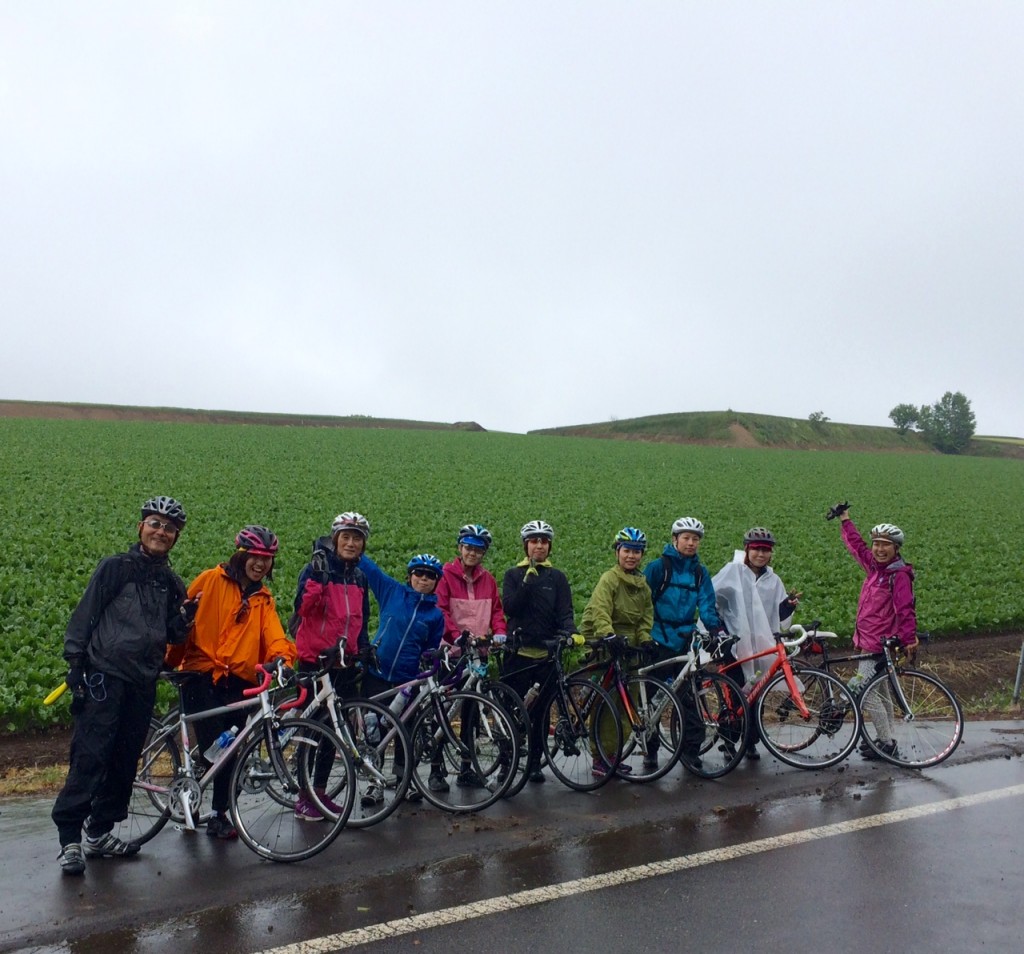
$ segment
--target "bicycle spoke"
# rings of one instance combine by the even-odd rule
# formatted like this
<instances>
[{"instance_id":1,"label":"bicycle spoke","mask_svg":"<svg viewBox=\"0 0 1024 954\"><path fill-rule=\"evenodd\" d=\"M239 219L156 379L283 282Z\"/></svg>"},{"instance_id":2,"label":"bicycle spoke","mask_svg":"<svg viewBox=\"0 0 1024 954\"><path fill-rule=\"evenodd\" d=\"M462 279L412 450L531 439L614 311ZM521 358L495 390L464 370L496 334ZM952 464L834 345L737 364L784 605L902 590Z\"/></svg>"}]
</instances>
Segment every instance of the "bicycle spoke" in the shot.
<instances>
[{"instance_id":1,"label":"bicycle spoke","mask_svg":"<svg viewBox=\"0 0 1024 954\"><path fill-rule=\"evenodd\" d=\"M755 704L760 735L765 747L779 760L794 767L811 769L831 766L845 759L854 750L860 730L860 714L854 699L847 687L838 679L821 671L802 669L794 674L809 716L803 717L791 696L784 674L780 673L762 692Z\"/></svg>"},{"instance_id":2,"label":"bicycle spoke","mask_svg":"<svg viewBox=\"0 0 1024 954\"><path fill-rule=\"evenodd\" d=\"M885 671L869 682L859 700L864 721L863 737L867 748L878 757L895 764L915 768L923 768L938 764L950 756L959 744L963 733L963 716L959 704L949 690L936 678L921 672L905 670L898 677L901 694L894 691ZM884 743L891 741L895 748Z\"/></svg>"}]
</instances>

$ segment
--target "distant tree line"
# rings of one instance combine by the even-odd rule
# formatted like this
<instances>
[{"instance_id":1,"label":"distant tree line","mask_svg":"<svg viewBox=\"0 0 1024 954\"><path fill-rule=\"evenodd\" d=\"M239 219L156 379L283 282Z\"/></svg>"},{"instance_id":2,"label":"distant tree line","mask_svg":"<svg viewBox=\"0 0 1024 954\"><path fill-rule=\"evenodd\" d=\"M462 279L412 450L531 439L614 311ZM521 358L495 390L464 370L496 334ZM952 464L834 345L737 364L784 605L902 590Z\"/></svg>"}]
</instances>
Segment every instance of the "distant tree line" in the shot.
<instances>
[{"instance_id":1,"label":"distant tree line","mask_svg":"<svg viewBox=\"0 0 1024 954\"><path fill-rule=\"evenodd\" d=\"M919 431L926 441L942 453L957 454L966 450L975 432L976 420L969 401L963 393L947 391L940 400L931 405L916 406L908 403L899 404L890 411L889 416L899 433L904 434L911 430Z\"/></svg>"}]
</instances>

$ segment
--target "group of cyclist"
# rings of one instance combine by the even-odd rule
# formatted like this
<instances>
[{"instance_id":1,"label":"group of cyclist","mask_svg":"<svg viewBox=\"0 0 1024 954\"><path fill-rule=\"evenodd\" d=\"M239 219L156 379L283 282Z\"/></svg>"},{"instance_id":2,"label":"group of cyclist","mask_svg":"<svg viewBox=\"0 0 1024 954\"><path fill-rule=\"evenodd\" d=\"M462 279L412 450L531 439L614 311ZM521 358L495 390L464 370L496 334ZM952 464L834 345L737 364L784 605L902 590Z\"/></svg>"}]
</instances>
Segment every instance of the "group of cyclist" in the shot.
<instances>
[{"instance_id":1,"label":"group of cyclist","mask_svg":"<svg viewBox=\"0 0 1024 954\"><path fill-rule=\"evenodd\" d=\"M306 672L319 670L324 651L339 649L330 676L340 698L378 695L417 677L422 654L469 633L506 647L502 679L524 698L552 664L552 637L570 633L579 647L613 636L648 661L664 661L687 651L698 621L713 636L728 632L737 637L736 657L748 656L773 645L773 634L787 627L801 594L786 589L770 566L776 540L770 530L755 526L744 535L742 552L712 578L698 556L705 526L693 516L677 518L661 555L641 567L649 543L642 529L626 526L613 536L615 563L600 576L576 627L570 583L552 563L554 529L542 519L530 520L520 530L524 557L504 573L500 592L495 578L483 565L493 537L482 524L465 524L456 535L456 557L447 563L426 552L409 559L404 580L389 576L364 552L371 532L367 518L354 510L338 514L301 571L287 635L268 586L280 541L265 526L249 525L238 531L230 558L199 574L188 588L170 569L168 555L186 524L185 510L175 499L159 495L142 504L137 541L128 552L101 560L68 626L64 648L75 723L68 777L52 811L62 848L58 860L64 874L83 874L87 857L131 857L140 846L117 838L111 829L126 816L134 773L155 703L155 685L162 667L194 672L182 694L185 710L196 712L237 701L256 683L256 664L279 659ZM856 616L855 645L876 652L882 639L897 634L907 647L916 644L912 568L899 557L904 533L890 523L874 526L868 546L842 508L842 540L867 573ZM316 823L336 807L320 783L330 770L318 759L312 786L317 798L298 798L295 820ZM215 779L209 836L227 840L238 836L228 814L228 771ZM532 725L526 776L536 784L544 781L540 724ZM228 727L226 715L194 723L202 752ZM684 711L683 748L700 743L699 714ZM437 763L426 783L432 791L447 791L452 782ZM464 787L483 784L467 763L452 781ZM592 772L599 777L624 770L605 762L595 749ZM378 605L378 627L372 638L368 630L371 592ZM756 740L749 741L746 755L757 759ZM644 756L656 764L657 747Z\"/></svg>"}]
</instances>

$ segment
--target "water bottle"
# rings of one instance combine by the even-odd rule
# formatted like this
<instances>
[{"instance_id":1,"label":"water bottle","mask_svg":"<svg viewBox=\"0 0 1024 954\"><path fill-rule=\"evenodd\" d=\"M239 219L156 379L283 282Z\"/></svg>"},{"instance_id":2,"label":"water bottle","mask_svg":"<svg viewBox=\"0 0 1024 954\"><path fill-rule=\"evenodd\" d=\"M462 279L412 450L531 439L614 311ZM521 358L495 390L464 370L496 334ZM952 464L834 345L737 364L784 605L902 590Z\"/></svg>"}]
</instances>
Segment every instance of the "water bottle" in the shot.
<instances>
[{"instance_id":1,"label":"water bottle","mask_svg":"<svg viewBox=\"0 0 1024 954\"><path fill-rule=\"evenodd\" d=\"M228 730L223 731L208 748L204 753L204 758L211 763L216 763L230 745L236 736L239 730L237 726L233 726Z\"/></svg>"},{"instance_id":2,"label":"water bottle","mask_svg":"<svg viewBox=\"0 0 1024 954\"><path fill-rule=\"evenodd\" d=\"M741 689L741 690L746 697L750 696L754 688L763 675L760 670L756 670L753 676L745 682Z\"/></svg>"},{"instance_id":3,"label":"water bottle","mask_svg":"<svg viewBox=\"0 0 1024 954\"><path fill-rule=\"evenodd\" d=\"M528 708L533 704L539 694L540 688L540 682L535 682L528 690L524 699L525 706Z\"/></svg>"},{"instance_id":4,"label":"water bottle","mask_svg":"<svg viewBox=\"0 0 1024 954\"><path fill-rule=\"evenodd\" d=\"M405 709L413 695L417 691L415 687L409 686L405 686L394 696L389 705L389 710L396 715L400 715Z\"/></svg>"},{"instance_id":5,"label":"water bottle","mask_svg":"<svg viewBox=\"0 0 1024 954\"><path fill-rule=\"evenodd\" d=\"M859 695L862 691L866 677L859 669L848 682L848 687L851 693L855 696Z\"/></svg>"}]
</instances>

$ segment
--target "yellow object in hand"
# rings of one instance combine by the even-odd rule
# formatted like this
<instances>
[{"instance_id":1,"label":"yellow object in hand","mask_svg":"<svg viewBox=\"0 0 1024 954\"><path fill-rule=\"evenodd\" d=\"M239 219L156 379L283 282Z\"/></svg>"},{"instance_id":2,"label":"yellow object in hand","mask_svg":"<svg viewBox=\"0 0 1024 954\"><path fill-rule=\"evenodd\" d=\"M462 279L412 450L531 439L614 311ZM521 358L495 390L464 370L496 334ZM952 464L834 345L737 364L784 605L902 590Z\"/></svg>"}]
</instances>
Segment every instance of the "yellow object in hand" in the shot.
<instances>
[{"instance_id":1,"label":"yellow object in hand","mask_svg":"<svg viewBox=\"0 0 1024 954\"><path fill-rule=\"evenodd\" d=\"M66 682L63 682L47 695L44 700L44 705L52 705L61 697L68 687Z\"/></svg>"}]
</instances>

